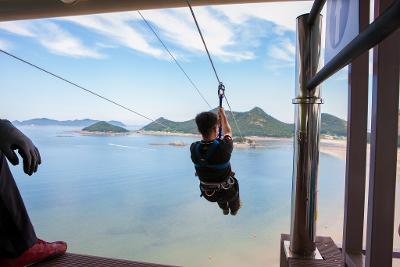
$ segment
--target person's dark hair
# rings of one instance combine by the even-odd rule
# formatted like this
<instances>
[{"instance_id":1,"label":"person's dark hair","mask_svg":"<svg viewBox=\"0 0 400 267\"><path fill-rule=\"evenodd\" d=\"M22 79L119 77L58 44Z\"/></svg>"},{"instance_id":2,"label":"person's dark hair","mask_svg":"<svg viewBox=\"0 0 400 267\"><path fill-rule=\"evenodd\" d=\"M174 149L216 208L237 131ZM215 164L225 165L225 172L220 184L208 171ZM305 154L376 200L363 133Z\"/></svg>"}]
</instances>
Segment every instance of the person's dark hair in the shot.
<instances>
[{"instance_id":1,"label":"person's dark hair","mask_svg":"<svg viewBox=\"0 0 400 267\"><path fill-rule=\"evenodd\" d=\"M199 114L198 114L195 119L199 132L204 136L208 136L211 132L212 134L213 129L218 123L218 118L216 114L212 112L203 112Z\"/></svg>"}]
</instances>

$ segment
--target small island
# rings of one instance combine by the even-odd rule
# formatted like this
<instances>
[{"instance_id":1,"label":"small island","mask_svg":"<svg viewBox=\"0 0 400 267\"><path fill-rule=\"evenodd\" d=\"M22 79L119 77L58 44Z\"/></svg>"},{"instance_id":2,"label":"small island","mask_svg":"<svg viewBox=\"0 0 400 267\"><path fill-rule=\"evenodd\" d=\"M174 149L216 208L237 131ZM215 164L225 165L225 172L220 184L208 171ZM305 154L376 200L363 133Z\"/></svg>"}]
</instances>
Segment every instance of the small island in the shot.
<instances>
[{"instance_id":1,"label":"small island","mask_svg":"<svg viewBox=\"0 0 400 267\"><path fill-rule=\"evenodd\" d=\"M104 121L100 121L93 124L87 127L83 128L81 132L79 133L86 135L125 135L129 133L130 132L126 129L122 127L113 125L109 123Z\"/></svg>"}]
</instances>

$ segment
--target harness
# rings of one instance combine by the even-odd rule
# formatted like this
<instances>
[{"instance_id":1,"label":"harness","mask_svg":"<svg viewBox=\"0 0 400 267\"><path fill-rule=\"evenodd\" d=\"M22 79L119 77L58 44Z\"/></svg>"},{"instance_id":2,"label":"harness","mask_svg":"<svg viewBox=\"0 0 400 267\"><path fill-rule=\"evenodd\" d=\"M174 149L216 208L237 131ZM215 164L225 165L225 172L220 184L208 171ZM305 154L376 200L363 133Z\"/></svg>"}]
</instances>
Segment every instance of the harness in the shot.
<instances>
[{"instance_id":1,"label":"harness","mask_svg":"<svg viewBox=\"0 0 400 267\"><path fill-rule=\"evenodd\" d=\"M212 197L217 191L224 190L228 190L233 186L235 185L235 181L233 177L232 176L228 176L227 180L223 182L217 183L212 183L204 182L200 180L200 185L201 195L199 196L205 195L208 197Z\"/></svg>"},{"instance_id":2,"label":"harness","mask_svg":"<svg viewBox=\"0 0 400 267\"><path fill-rule=\"evenodd\" d=\"M219 139L215 139L206 152L202 158L200 148L201 144L200 142L196 143L194 150L195 154L196 162L194 165L196 169L201 168L222 169L224 169L230 166L230 161L224 162L226 163L214 164L210 164L209 161L210 157L214 154L220 143Z\"/></svg>"},{"instance_id":3,"label":"harness","mask_svg":"<svg viewBox=\"0 0 400 267\"><path fill-rule=\"evenodd\" d=\"M196 162L194 165L196 170L200 168L204 168L219 169L217 170L228 168L230 165L230 160L224 163L216 164L209 164L209 160L213 154L214 154L220 143L220 139L216 139L208 146L207 150L202 157L201 152L201 142L196 143L194 150ZM230 189L235 183L234 179L230 174L225 181L216 183L205 182L200 179L200 189L202 193L209 197L212 197L217 191Z\"/></svg>"}]
</instances>

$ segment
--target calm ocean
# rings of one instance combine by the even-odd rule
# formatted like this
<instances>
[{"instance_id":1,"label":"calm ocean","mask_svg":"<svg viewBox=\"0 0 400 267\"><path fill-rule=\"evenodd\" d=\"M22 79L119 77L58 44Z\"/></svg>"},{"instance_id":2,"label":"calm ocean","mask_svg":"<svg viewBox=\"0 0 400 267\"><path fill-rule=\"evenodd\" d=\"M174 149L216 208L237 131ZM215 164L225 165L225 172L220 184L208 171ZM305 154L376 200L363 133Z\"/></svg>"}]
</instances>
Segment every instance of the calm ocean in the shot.
<instances>
[{"instance_id":1,"label":"calm ocean","mask_svg":"<svg viewBox=\"0 0 400 267\"><path fill-rule=\"evenodd\" d=\"M45 240L64 240L68 242L70 252L194 267L215 266L245 267L278 266L280 234L289 232L292 161L292 146L290 142L271 142L266 148L254 149L235 149L231 162L240 183L240 190L243 207L236 216L224 216L216 204L210 203L199 197L198 182L189 155L189 147L155 146L150 143L166 143L177 140L191 143L194 139L185 137L133 135L112 137L88 136L65 132L73 129L62 127L19 127L33 140L40 150L43 161L38 173L30 177L24 175L21 167L11 167L38 235ZM344 161L321 153L319 188L319 217L318 234L335 235L335 241L341 242L339 233L342 227Z\"/></svg>"}]
</instances>

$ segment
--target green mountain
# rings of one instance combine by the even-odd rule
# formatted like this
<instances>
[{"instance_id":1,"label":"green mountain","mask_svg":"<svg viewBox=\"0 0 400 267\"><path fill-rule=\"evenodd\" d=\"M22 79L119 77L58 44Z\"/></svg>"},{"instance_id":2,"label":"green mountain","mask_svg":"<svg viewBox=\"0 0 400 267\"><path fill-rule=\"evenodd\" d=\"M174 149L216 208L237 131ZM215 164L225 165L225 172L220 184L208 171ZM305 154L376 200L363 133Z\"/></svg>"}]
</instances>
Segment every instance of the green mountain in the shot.
<instances>
[{"instance_id":1,"label":"green mountain","mask_svg":"<svg viewBox=\"0 0 400 267\"><path fill-rule=\"evenodd\" d=\"M123 133L130 132L124 128L117 126L111 124L104 121L99 121L101 122L97 122L89 126L82 129L82 131L93 132L98 132L117 133Z\"/></svg>"},{"instance_id":2,"label":"green mountain","mask_svg":"<svg viewBox=\"0 0 400 267\"><path fill-rule=\"evenodd\" d=\"M290 124L280 121L264 112L261 108L256 107L251 110L246 112L233 112L243 136L257 136L280 137L293 137L293 124ZM143 131L168 131L172 132L197 134L198 132L194 119L181 122L175 122L162 117L142 128ZM321 122L322 126L320 134L341 137L346 136L347 129L346 128L346 121L329 114L323 113L321 116ZM238 135L238 130L230 112L226 111L230 123L236 136ZM212 111L216 112L216 108Z\"/></svg>"},{"instance_id":3,"label":"green mountain","mask_svg":"<svg viewBox=\"0 0 400 267\"><path fill-rule=\"evenodd\" d=\"M36 119L32 119L23 121L13 121L13 124L17 126L26 126L24 125L33 126L65 126L82 127L86 127L91 125L97 122L99 122L99 120L88 119L72 120L65 120L63 121L45 118L34 118ZM126 125L121 122L112 120L107 122L109 123L116 126L125 127Z\"/></svg>"},{"instance_id":4,"label":"green mountain","mask_svg":"<svg viewBox=\"0 0 400 267\"><path fill-rule=\"evenodd\" d=\"M342 137L347 135L347 123L346 121L332 115L326 113L322 113L321 116L321 133L322 135L326 135Z\"/></svg>"},{"instance_id":5,"label":"green mountain","mask_svg":"<svg viewBox=\"0 0 400 267\"><path fill-rule=\"evenodd\" d=\"M293 125L282 122L265 113L261 108L256 107L247 112L233 112L243 136L259 136L282 137L288 137L292 136L293 129ZM195 134L198 133L196 124L194 119L182 122L174 122L161 117L157 120L142 128L141 130L148 131L168 131L186 133L191 133ZM226 111L227 117L236 135L238 132L236 125L233 120L232 115L230 111ZM163 125L168 126L169 130L162 126ZM215 108L213 111L216 112Z\"/></svg>"}]
</instances>

